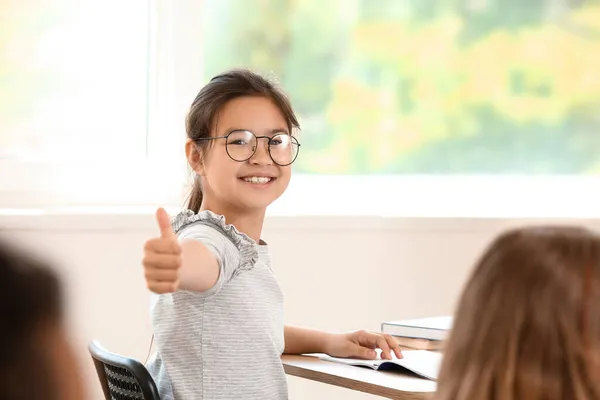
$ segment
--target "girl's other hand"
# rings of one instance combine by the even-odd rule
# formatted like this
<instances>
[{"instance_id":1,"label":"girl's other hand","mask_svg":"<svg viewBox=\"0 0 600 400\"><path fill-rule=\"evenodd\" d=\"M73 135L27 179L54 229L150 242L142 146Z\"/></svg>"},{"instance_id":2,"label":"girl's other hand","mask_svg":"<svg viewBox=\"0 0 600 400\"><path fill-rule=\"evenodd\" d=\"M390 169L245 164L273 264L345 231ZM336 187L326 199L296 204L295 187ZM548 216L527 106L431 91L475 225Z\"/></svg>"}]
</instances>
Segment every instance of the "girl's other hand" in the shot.
<instances>
[{"instance_id":1,"label":"girl's other hand","mask_svg":"<svg viewBox=\"0 0 600 400\"><path fill-rule=\"evenodd\" d=\"M381 359L392 359L392 352L398 358L403 358L400 348L396 340L388 334L376 333L363 330L353 331L353 332L338 334L331 334L327 343L326 350L327 354L334 357L371 359L378 358L375 349L381 349Z\"/></svg>"}]
</instances>

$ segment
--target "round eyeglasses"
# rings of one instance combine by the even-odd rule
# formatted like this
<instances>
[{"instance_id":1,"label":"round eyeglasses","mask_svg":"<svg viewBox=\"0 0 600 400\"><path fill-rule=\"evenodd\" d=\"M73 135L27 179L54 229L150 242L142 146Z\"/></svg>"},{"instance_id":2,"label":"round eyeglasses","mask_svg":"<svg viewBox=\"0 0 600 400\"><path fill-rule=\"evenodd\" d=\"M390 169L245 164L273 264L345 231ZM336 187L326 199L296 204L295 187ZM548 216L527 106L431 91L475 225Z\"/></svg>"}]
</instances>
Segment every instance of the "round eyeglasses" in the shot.
<instances>
[{"instance_id":1,"label":"round eyeglasses","mask_svg":"<svg viewBox=\"0 0 600 400\"><path fill-rule=\"evenodd\" d=\"M199 140L226 139L226 152L231 159L238 162L244 162L253 157L258 147L258 139L262 138L267 139L267 148L270 156L274 163L280 166L286 166L292 164L298 156L300 145L296 138L285 132L277 133L272 136L256 136L253 132L245 130L234 130L225 136L202 138Z\"/></svg>"}]
</instances>

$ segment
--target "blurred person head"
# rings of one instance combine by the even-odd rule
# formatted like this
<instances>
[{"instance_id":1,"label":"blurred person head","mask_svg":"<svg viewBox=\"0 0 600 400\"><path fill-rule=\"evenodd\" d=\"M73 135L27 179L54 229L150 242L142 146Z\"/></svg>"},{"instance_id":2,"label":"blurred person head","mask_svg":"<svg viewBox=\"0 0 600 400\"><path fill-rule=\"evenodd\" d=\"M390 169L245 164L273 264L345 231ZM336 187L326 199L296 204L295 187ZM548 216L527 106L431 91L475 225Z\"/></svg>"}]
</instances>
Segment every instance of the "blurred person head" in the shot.
<instances>
[{"instance_id":1,"label":"blurred person head","mask_svg":"<svg viewBox=\"0 0 600 400\"><path fill-rule=\"evenodd\" d=\"M26 399L31 400L64 400L81 400L84 396L83 386L77 366L76 359L63 323L63 313L62 290L60 281L49 265L40 259L28 255L23 249L19 249L5 241L0 240L0 398L4 400Z\"/></svg>"},{"instance_id":2,"label":"blurred person head","mask_svg":"<svg viewBox=\"0 0 600 400\"><path fill-rule=\"evenodd\" d=\"M484 399L507 400L577 400L600 399L600 238L595 233L580 227L541 226L511 230L499 236L489 247L475 267L460 300L455 314L454 325L446 345L438 382L437 400L480 400Z\"/></svg>"}]
</instances>

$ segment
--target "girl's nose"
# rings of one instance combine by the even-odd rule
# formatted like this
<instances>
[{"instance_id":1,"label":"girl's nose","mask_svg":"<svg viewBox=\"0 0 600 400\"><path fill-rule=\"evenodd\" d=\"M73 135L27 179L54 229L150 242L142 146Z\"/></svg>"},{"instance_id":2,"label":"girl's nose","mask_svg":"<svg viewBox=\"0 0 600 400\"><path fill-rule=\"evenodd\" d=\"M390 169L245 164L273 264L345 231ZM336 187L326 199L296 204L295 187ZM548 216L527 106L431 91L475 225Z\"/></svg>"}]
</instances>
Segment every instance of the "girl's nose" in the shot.
<instances>
[{"instance_id":1,"label":"girl's nose","mask_svg":"<svg viewBox=\"0 0 600 400\"><path fill-rule=\"evenodd\" d=\"M258 165L270 165L274 163L269 153L268 148L268 143L261 144L260 139L255 148L254 154L249 160L251 164Z\"/></svg>"}]
</instances>

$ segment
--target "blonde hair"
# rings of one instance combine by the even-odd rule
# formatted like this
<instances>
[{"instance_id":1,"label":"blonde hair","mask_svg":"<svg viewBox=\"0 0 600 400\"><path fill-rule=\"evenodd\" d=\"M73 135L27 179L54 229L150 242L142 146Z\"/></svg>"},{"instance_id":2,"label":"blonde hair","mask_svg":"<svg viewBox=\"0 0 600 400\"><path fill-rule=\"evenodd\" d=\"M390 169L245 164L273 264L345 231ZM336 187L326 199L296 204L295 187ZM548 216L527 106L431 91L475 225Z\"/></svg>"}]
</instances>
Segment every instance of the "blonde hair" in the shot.
<instances>
[{"instance_id":1,"label":"blonde hair","mask_svg":"<svg viewBox=\"0 0 600 400\"><path fill-rule=\"evenodd\" d=\"M438 381L436 400L579 400L600 399L600 237L585 228L543 226L512 230L501 235L492 243L476 266L461 297L455 315L454 326L447 343Z\"/></svg>"}]
</instances>

